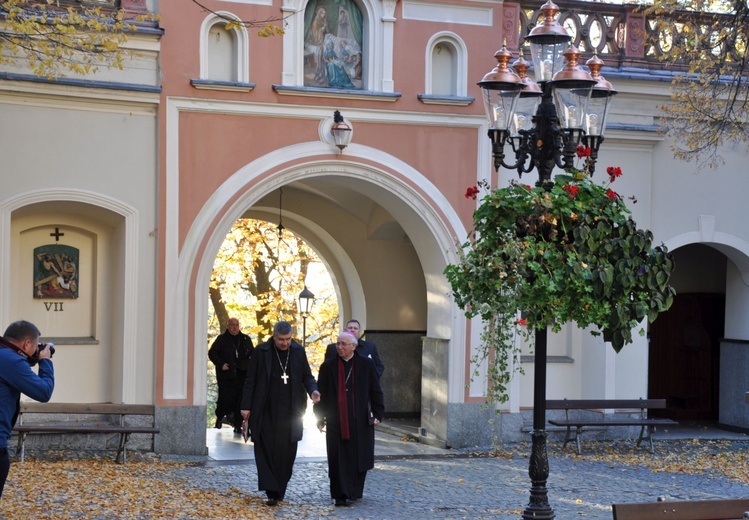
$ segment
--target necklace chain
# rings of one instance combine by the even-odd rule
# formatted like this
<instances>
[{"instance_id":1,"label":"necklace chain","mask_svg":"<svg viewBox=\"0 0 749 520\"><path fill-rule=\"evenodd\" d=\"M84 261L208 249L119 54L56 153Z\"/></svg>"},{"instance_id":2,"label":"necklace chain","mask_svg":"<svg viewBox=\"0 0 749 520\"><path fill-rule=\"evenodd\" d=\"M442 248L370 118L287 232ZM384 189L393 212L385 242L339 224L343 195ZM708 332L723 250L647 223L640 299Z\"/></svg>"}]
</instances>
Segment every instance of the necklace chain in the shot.
<instances>
[{"instance_id":1,"label":"necklace chain","mask_svg":"<svg viewBox=\"0 0 749 520\"><path fill-rule=\"evenodd\" d=\"M290 352L287 351L286 362L285 360L285 365L281 363L279 352L279 348L275 347L275 351L277 356L278 361L283 373L281 377L284 381L284 384L287 384L288 380L287 369L290 356Z\"/></svg>"}]
</instances>

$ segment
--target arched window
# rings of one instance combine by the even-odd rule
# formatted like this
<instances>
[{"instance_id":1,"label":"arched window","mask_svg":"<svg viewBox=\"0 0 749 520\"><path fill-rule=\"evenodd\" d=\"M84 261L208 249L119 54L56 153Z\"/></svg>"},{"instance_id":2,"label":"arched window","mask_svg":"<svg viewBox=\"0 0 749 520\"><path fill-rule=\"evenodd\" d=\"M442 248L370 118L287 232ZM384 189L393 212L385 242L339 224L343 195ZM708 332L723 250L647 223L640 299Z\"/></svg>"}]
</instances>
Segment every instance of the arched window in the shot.
<instances>
[{"instance_id":1,"label":"arched window","mask_svg":"<svg viewBox=\"0 0 749 520\"><path fill-rule=\"evenodd\" d=\"M303 68L304 86L353 90L360 90L364 88L363 67L366 58L364 51L364 28L362 11L353 0L309 0L304 13L304 63Z\"/></svg>"},{"instance_id":2,"label":"arched window","mask_svg":"<svg viewBox=\"0 0 749 520\"><path fill-rule=\"evenodd\" d=\"M226 25L229 20L241 21L231 13L223 12L216 12L207 17L202 24L200 42L200 82L231 83L246 84L249 80L248 45L248 36L245 27L240 25L227 29Z\"/></svg>"},{"instance_id":3,"label":"arched window","mask_svg":"<svg viewBox=\"0 0 749 520\"><path fill-rule=\"evenodd\" d=\"M457 96L457 52L454 46L449 41L440 41L433 47L431 59L432 63L431 72L431 94L436 95L453 96Z\"/></svg>"},{"instance_id":4,"label":"arched window","mask_svg":"<svg viewBox=\"0 0 749 520\"><path fill-rule=\"evenodd\" d=\"M467 96L467 52L465 44L456 34L449 32L443 32L433 36L427 45L425 59L425 92L427 96L450 98L461 98Z\"/></svg>"},{"instance_id":5,"label":"arched window","mask_svg":"<svg viewBox=\"0 0 749 520\"><path fill-rule=\"evenodd\" d=\"M207 44L207 64L206 79L231 82L238 81L236 64L237 60L237 43L233 31L226 30L221 23L216 23L209 29Z\"/></svg>"}]
</instances>

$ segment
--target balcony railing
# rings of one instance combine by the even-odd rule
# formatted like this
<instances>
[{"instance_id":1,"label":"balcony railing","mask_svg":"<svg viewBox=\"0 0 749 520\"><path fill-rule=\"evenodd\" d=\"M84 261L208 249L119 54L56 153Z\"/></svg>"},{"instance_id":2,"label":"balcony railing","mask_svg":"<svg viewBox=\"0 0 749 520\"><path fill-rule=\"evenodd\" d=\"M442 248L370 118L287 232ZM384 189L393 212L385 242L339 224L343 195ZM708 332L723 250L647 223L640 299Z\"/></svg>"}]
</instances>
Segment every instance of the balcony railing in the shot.
<instances>
[{"instance_id":1,"label":"balcony railing","mask_svg":"<svg viewBox=\"0 0 749 520\"><path fill-rule=\"evenodd\" d=\"M679 11L667 18L645 14L645 7L631 4L614 4L576 0L554 0L560 9L558 21L573 35L572 43L589 57L595 50L607 66L619 68L626 67L641 67L651 69L662 69L683 70L686 64L670 56L668 61L663 60L672 48L681 49L685 52L704 51L715 56L726 56L728 62L740 61L740 54L718 34L728 28L733 20L733 16ZM508 47L517 50L524 37L536 24L540 14L541 1L531 2L522 1L518 3L503 3L505 23L503 36L507 38ZM704 42L722 42L708 50ZM743 25L739 25L741 31L747 31Z\"/></svg>"}]
</instances>

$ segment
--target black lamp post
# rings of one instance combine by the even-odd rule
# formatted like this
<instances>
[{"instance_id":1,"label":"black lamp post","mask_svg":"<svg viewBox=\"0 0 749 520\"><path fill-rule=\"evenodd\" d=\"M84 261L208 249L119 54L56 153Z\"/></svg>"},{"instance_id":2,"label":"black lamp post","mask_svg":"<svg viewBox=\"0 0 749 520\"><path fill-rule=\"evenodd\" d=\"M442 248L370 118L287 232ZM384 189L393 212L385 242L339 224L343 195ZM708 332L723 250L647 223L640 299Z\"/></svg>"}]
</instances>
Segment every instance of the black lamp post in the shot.
<instances>
[{"instance_id":1,"label":"black lamp post","mask_svg":"<svg viewBox=\"0 0 749 520\"><path fill-rule=\"evenodd\" d=\"M482 90L487 115L495 169L502 167L515 170L521 175L536 169L538 173L537 187L550 188L553 167L572 168L578 145L582 144L592 150L586 165L592 174L603 137L610 99L616 92L599 73L603 62L596 56L587 62L592 74L585 71L578 63L580 51L569 44L571 37L555 18L559 8L550 0L541 7L542 19L526 38L530 45L536 82L525 76L530 64L521 57L513 65L513 70L508 66L511 55L505 46L494 55L499 64L478 83ZM535 330L534 402L532 444L529 471L531 481L530 500L523 514L522 519L554 519L555 515L549 503L546 485L549 473L545 424L547 341L547 326ZM504 149L508 142L515 156L512 163L506 162Z\"/></svg>"},{"instance_id":2,"label":"black lamp post","mask_svg":"<svg viewBox=\"0 0 749 520\"><path fill-rule=\"evenodd\" d=\"M299 311L302 317L303 321L303 332L302 336L303 342L303 346L306 347L306 320L308 316L315 297L313 293L312 294L305 285L298 297L299 307Z\"/></svg>"}]
</instances>

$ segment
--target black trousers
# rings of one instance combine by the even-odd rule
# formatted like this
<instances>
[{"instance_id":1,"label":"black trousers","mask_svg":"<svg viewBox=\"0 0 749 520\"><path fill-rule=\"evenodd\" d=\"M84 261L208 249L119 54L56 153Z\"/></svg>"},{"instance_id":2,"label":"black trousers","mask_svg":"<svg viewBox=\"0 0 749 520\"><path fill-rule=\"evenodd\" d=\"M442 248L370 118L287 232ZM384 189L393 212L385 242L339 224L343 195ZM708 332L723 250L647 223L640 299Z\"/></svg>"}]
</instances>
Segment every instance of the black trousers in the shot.
<instances>
[{"instance_id":1,"label":"black trousers","mask_svg":"<svg viewBox=\"0 0 749 520\"><path fill-rule=\"evenodd\" d=\"M9 453L7 448L0 448L0 497L1 499L6 480L9 472L10 464L10 460Z\"/></svg>"},{"instance_id":2,"label":"black trousers","mask_svg":"<svg viewBox=\"0 0 749 520\"><path fill-rule=\"evenodd\" d=\"M244 380L239 378L233 378L218 381L218 393L217 404L215 414L218 420L233 414L233 427L241 427L242 421L240 410L243 387Z\"/></svg>"}]
</instances>

